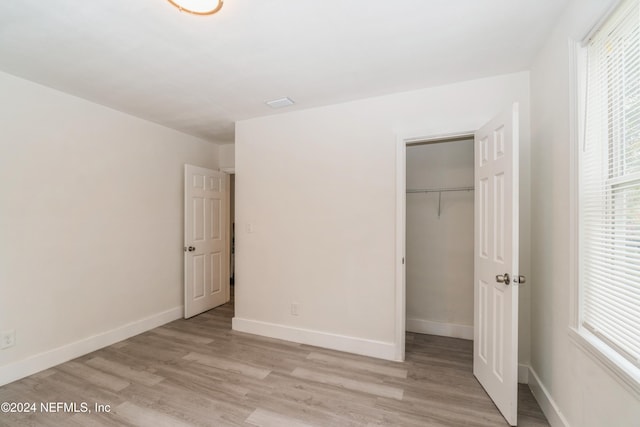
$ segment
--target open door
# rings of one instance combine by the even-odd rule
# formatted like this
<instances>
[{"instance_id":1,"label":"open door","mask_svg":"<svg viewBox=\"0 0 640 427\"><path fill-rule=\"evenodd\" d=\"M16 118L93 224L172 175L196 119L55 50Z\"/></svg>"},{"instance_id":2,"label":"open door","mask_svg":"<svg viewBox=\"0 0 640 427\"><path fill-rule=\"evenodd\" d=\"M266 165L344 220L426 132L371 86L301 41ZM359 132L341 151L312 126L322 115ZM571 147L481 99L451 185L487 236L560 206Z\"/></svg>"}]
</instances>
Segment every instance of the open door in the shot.
<instances>
[{"instance_id":1,"label":"open door","mask_svg":"<svg viewBox=\"0 0 640 427\"><path fill-rule=\"evenodd\" d=\"M518 274L519 199L518 162L519 129L518 124L518 103L475 133L475 220L474 305L474 353L473 372L510 425L515 426L517 422L518 306L518 283L525 281Z\"/></svg>"},{"instance_id":2,"label":"open door","mask_svg":"<svg viewBox=\"0 0 640 427\"><path fill-rule=\"evenodd\" d=\"M188 318L225 303L229 301L229 265L227 217L229 200L228 175L224 173L190 165L185 165L185 231L184 235L185 303L184 317Z\"/></svg>"}]
</instances>

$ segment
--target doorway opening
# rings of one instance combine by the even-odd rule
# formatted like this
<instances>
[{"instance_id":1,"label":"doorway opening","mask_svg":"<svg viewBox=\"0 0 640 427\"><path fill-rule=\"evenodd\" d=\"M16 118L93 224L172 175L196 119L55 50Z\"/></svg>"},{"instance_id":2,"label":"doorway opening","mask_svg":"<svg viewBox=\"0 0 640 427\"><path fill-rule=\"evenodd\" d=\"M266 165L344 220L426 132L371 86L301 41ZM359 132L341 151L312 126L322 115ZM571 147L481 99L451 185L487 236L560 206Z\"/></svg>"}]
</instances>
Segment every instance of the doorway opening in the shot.
<instances>
[{"instance_id":1,"label":"doorway opening","mask_svg":"<svg viewBox=\"0 0 640 427\"><path fill-rule=\"evenodd\" d=\"M406 197L405 208L406 242L405 266L406 282L406 331L417 333L473 340L474 302L473 296L474 256L474 141L472 136L414 142L406 146Z\"/></svg>"},{"instance_id":2,"label":"doorway opening","mask_svg":"<svg viewBox=\"0 0 640 427\"><path fill-rule=\"evenodd\" d=\"M235 291L235 173L230 173L229 176L230 183L229 198L229 238L229 272L230 294L231 301L234 301Z\"/></svg>"},{"instance_id":3,"label":"doorway opening","mask_svg":"<svg viewBox=\"0 0 640 427\"><path fill-rule=\"evenodd\" d=\"M235 275L235 262L236 242L235 211L236 189L236 181L235 177L236 173L234 167L224 167L219 169L228 176L229 187L228 185L228 204L226 228L228 239L227 253L229 253L228 264L229 301L233 312L235 312L235 292L237 283Z\"/></svg>"},{"instance_id":4,"label":"doorway opening","mask_svg":"<svg viewBox=\"0 0 640 427\"><path fill-rule=\"evenodd\" d=\"M462 188L439 182L437 188L428 187L413 189L407 185L412 173L407 171L407 151L416 143L436 145L445 141L467 139L473 135L472 168L474 179L473 225L468 234L473 236L473 274L458 280L471 280L473 300L473 373L511 426L517 424L518 375L518 322L519 288L525 279L519 272L519 143L520 138L519 107L517 102L476 131L429 138L398 138L396 163L397 169L396 312L396 359L404 360L407 327L426 326L433 327L434 323L422 321L414 322L405 315L421 305L407 306L407 300L414 304L415 298L407 287L407 272L413 274L404 261L411 261L411 253L407 251L407 220L407 196L421 193L438 195L437 212L442 222L442 194L446 192L458 193L468 190L468 183L462 183ZM446 301L447 282L431 303L442 315L442 301ZM436 251L456 240L453 236L434 236ZM450 323L434 322L436 326L450 334L454 328ZM442 270L446 255L433 268ZM447 165L441 164L429 165L435 170ZM436 223L435 228L447 228ZM452 315L445 312L444 319ZM444 331L431 331L442 335ZM454 176L443 172L442 176ZM447 163L442 158L439 163Z\"/></svg>"},{"instance_id":5,"label":"doorway opening","mask_svg":"<svg viewBox=\"0 0 640 427\"><path fill-rule=\"evenodd\" d=\"M227 220L226 224L228 240L227 252L229 255L228 264L229 303L232 310L233 315L235 311L235 293L237 281L235 275L236 230L235 223L235 210L236 190L235 167L223 167L219 170L225 173L228 177L229 184L228 189L229 193L228 198Z\"/></svg>"}]
</instances>

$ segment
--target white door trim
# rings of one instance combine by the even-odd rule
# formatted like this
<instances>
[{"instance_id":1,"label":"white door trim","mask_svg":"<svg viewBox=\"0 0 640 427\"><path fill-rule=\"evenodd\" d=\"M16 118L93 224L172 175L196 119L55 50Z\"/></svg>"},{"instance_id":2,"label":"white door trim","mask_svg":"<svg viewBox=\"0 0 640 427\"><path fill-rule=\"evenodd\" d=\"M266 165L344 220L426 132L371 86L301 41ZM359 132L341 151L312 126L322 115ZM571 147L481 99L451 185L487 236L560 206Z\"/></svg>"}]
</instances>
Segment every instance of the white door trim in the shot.
<instances>
[{"instance_id":1,"label":"white door trim","mask_svg":"<svg viewBox=\"0 0 640 427\"><path fill-rule=\"evenodd\" d=\"M406 296L405 267L404 263L406 238L406 149L407 145L420 142L428 142L442 140L450 140L466 138L473 138L475 131L461 131L450 133L424 132L398 136L396 144L396 226L395 259L396 263L395 282L395 337L394 341L395 353L394 359L398 361L404 361L405 357L406 307Z\"/></svg>"}]
</instances>

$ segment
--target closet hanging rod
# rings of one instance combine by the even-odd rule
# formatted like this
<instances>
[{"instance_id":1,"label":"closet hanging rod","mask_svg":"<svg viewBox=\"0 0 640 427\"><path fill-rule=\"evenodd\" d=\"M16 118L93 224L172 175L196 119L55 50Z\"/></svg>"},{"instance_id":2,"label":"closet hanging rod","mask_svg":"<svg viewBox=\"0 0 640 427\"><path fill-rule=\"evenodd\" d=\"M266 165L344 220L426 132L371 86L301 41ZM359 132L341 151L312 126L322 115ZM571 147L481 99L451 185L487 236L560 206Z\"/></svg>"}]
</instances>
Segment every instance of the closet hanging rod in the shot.
<instances>
[{"instance_id":1,"label":"closet hanging rod","mask_svg":"<svg viewBox=\"0 0 640 427\"><path fill-rule=\"evenodd\" d=\"M406 192L409 193L439 193L444 192L467 191L473 191L475 187L456 187L454 188L446 188L424 189L407 189Z\"/></svg>"},{"instance_id":2,"label":"closet hanging rod","mask_svg":"<svg viewBox=\"0 0 640 427\"><path fill-rule=\"evenodd\" d=\"M469 191L473 191L475 187L457 187L453 188L448 188L426 189L407 189L406 192L409 193L438 193L438 220L441 215L441 208L442 202L441 198L442 192L448 192Z\"/></svg>"}]
</instances>

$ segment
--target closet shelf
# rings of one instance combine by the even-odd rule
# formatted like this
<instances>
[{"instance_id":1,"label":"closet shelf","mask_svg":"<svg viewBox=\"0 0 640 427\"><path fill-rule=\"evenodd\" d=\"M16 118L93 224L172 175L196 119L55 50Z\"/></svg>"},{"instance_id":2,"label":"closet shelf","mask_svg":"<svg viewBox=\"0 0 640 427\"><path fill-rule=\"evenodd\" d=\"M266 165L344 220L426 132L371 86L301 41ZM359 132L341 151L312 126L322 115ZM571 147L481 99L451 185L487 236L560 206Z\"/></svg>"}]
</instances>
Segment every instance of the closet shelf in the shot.
<instances>
[{"instance_id":1,"label":"closet shelf","mask_svg":"<svg viewBox=\"0 0 640 427\"><path fill-rule=\"evenodd\" d=\"M455 187L453 188L443 188L421 189L407 189L406 192L409 193L432 193L436 192L439 193L443 192L466 191L473 191L475 187Z\"/></svg>"},{"instance_id":2,"label":"closet shelf","mask_svg":"<svg viewBox=\"0 0 640 427\"><path fill-rule=\"evenodd\" d=\"M441 196L442 192L446 192L469 191L473 191L475 187L454 187L452 188L445 188L423 189L407 189L405 193L438 193L438 220L441 215Z\"/></svg>"}]
</instances>

